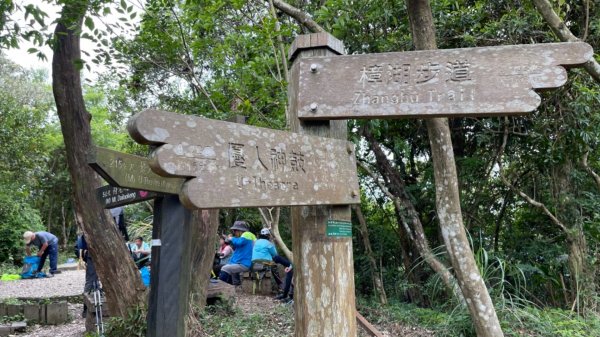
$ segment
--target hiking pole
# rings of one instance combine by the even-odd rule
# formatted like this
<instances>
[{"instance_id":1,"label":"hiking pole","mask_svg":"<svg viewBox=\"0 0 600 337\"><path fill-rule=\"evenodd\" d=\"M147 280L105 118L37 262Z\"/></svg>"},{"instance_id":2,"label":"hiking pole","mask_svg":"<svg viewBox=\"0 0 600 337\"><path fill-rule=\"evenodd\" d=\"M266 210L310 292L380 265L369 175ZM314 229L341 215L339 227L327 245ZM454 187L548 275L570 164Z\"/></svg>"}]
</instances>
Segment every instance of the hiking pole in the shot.
<instances>
[{"instance_id":1,"label":"hiking pole","mask_svg":"<svg viewBox=\"0 0 600 337\"><path fill-rule=\"evenodd\" d=\"M101 337L105 336L104 335L104 331L102 317L102 301L100 288L98 284L98 281L94 281L94 303L96 320L97 334Z\"/></svg>"}]
</instances>

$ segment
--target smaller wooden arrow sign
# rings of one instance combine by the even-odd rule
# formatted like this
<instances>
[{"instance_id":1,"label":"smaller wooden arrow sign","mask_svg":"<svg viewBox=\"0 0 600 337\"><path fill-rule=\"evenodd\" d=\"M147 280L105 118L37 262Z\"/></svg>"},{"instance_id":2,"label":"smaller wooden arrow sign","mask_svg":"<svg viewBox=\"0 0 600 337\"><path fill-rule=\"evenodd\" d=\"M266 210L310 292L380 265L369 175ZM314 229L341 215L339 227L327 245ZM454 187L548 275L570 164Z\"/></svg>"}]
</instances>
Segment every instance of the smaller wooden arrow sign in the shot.
<instances>
[{"instance_id":1,"label":"smaller wooden arrow sign","mask_svg":"<svg viewBox=\"0 0 600 337\"><path fill-rule=\"evenodd\" d=\"M101 187L96 190L98 200L103 204L104 208L108 209L120 206L136 203L155 198L157 193L148 191L132 189L107 185Z\"/></svg>"},{"instance_id":2,"label":"smaller wooden arrow sign","mask_svg":"<svg viewBox=\"0 0 600 337\"><path fill-rule=\"evenodd\" d=\"M187 208L213 208L337 204L351 204L360 202L358 182L353 144L346 141L287 132L155 110L148 110L133 116L128 125L129 133L138 143L160 145L152 154L150 165L153 171L163 176L189 177L180 194L180 199Z\"/></svg>"},{"instance_id":3,"label":"smaller wooden arrow sign","mask_svg":"<svg viewBox=\"0 0 600 337\"><path fill-rule=\"evenodd\" d=\"M148 164L149 160L146 158L96 146L88 155L88 164L110 184L116 186L140 190L166 193L169 194L178 194L185 180L181 178L169 178L157 175L150 168Z\"/></svg>"}]
</instances>

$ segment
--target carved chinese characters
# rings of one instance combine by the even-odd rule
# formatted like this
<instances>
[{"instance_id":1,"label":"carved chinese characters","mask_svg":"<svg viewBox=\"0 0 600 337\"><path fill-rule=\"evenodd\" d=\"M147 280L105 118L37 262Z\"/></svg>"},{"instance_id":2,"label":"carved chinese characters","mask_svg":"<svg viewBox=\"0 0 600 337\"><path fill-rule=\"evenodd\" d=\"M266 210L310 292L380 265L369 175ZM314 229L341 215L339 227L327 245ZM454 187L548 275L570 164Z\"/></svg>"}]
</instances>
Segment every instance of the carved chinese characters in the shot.
<instances>
[{"instance_id":1,"label":"carved chinese characters","mask_svg":"<svg viewBox=\"0 0 600 337\"><path fill-rule=\"evenodd\" d=\"M130 120L128 130L137 143L158 145L151 157L150 166L155 173L164 176L172 176L189 178L183 186L180 197L185 206L191 208L210 208L332 204L349 204L359 202L355 160L352 143L343 141L261 128L154 110L148 110L135 116Z\"/></svg>"},{"instance_id":2,"label":"carved chinese characters","mask_svg":"<svg viewBox=\"0 0 600 337\"><path fill-rule=\"evenodd\" d=\"M540 98L532 89L557 88L566 82L567 76L564 67L583 64L593 56L592 48L587 44L578 42L439 50L310 58L304 59L299 63L300 87L298 95L299 117L306 119L328 119L406 117L474 116L520 114L532 111L540 104Z\"/></svg>"}]
</instances>

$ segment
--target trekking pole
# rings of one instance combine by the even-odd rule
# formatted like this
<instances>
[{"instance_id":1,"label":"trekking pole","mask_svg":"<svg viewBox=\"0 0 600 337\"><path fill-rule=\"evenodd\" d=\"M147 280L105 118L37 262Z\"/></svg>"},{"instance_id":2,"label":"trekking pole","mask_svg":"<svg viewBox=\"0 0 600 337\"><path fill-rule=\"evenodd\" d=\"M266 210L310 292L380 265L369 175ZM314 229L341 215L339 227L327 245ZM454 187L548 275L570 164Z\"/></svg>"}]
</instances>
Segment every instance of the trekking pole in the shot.
<instances>
[{"instance_id":1,"label":"trekking pole","mask_svg":"<svg viewBox=\"0 0 600 337\"><path fill-rule=\"evenodd\" d=\"M102 314L102 301L100 288L98 284L98 281L94 281L94 303L96 320L97 334L101 337L105 336L104 335L103 321Z\"/></svg>"}]
</instances>

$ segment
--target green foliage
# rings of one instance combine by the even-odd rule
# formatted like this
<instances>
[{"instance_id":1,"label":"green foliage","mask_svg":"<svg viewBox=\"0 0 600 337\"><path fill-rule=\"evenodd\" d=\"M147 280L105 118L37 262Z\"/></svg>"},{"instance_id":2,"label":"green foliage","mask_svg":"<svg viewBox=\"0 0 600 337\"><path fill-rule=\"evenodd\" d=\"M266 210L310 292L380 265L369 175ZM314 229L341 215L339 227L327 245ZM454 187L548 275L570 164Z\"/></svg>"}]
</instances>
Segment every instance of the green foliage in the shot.
<instances>
[{"instance_id":1,"label":"green foliage","mask_svg":"<svg viewBox=\"0 0 600 337\"><path fill-rule=\"evenodd\" d=\"M28 230L34 231L43 230L44 228L37 210L33 209L23 198L14 194L13 190L8 190L0 186L0 262L4 262L8 261L17 263L21 261L24 251L23 233Z\"/></svg>"},{"instance_id":2,"label":"green foliage","mask_svg":"<svg viewBox=\"0 0 600 337\"><path fill-rule=\"evenodd\" d=\"M112 317L107 320L105 326L105 337L141 337L146 336L146 332L147 328L146 321L147 309L145 305L141 305L128 310L126 317Z\"/></svg>"}]
</instances>

